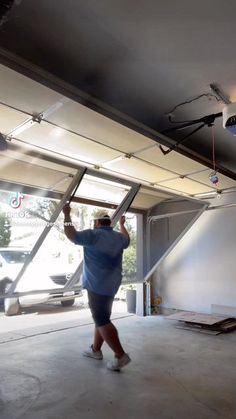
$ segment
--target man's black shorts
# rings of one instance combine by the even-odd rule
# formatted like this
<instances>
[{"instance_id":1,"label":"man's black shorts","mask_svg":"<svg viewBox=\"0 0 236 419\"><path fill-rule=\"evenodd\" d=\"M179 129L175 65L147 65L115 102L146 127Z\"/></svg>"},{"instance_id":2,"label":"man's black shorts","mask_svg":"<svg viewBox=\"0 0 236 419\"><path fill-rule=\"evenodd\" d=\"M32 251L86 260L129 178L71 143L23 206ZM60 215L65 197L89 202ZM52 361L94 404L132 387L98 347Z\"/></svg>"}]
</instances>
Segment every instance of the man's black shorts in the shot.
<instances>
[{"instance_id":1,"label":"man's black shorts","mask_svg":"<svg viewBox=\"0 0 236 419\"><path fill-rule=\"evenodd\" d=\"M110 319L114 297L106 296L97 294L89 290L87 290L88 294L88 299L89 305L95 325L98 327L105 326L105 325L110 323Z\"/></svg>"}]
</instances>

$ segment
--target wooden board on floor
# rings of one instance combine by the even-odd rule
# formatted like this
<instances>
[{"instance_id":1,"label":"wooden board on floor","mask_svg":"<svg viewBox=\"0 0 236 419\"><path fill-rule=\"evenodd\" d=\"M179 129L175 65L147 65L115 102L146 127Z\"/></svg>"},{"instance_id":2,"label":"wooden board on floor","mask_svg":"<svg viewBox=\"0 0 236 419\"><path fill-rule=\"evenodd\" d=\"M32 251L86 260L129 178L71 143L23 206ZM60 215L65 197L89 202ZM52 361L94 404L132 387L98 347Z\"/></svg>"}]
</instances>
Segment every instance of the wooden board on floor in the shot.
<instances>
[{"instance_id":1,"label":"wooden board on floor","mask_svg":"<svg viewBox=\"0 0 236 419\"><path fill-rule=\"evenodd\" d=\"M225 332L229 332L235 329L236 329L236 320L232 319L228 321L227 321L220 325L220 329Z\"/></svg>"},{"instance_id":2,"label":"wooden board on floor","mask_svg":"<svg viewBox=\"0 0 236 419\"><path fill-rule=\"evenodd\" d=\"M167 316L166 318L171 320L175 320L193 323L209 325L213 325L224 321L228 319L229 318L228 316L216 315L206 314L191 312L183 312L185 311L177 313Z\"/></svg>"},{"instance_id":3,"label":"wooden board on floor","mask_svg":"<svg viewBox=\"0 0 236 419\"><path fill-rule=\"evenodd\" d=\"M217 335L221 333L225 333L233 331L236 327L236 319L231 317L227 317L220 315L216 315L206 314L191 312L179 312L166 317L167 319L176 320L180 323L175 327L177 328L211 335Z\"/></svg>"},{"instance_id":4,"label":"wooden board on floor","mask_svg":"<svg viewBox=\"0 0 236 419\"><path fill-rule=\"evenodd\" d=\"M190 326L184 325L179 325L175 327L178 329L182 329L199 333L207 334L212 335L217 335L223 332L219 331L211 330L208 329L196 328Z\"/></svg>"}]
</instances>

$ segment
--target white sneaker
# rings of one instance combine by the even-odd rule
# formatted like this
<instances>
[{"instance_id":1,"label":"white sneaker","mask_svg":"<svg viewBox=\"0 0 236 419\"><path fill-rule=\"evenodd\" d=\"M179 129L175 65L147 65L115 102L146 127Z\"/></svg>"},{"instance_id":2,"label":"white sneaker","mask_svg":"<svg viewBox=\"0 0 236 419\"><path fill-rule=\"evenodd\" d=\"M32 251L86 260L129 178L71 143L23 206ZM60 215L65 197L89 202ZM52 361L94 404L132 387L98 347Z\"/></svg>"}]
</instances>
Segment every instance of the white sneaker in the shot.
<instances>
[{"instance_id":1,"label":"white sneaker","mask_svg":"<svg viewBox=\"0 0 236 419\"><path fill-rule=\"evenodd\" d=\"M97 351L94 351L93 346L92 344L91 346L88 350L84 351L83 352L83 356L93 358L98 360L102 360L103 359L103 355L101 350Z\"/></svg>"},{"instance_id":2,"label":"white sneaker","mask_svg":"<svg viewBox=\"0 0 236 419\"><path fill-rule=\"evenodd\" d=\"M107 367L109 370L118 371L132 361L127 353L123 353L125 354L121 358L117 358L115 357L113 361L109 361L107 364Z\"/></svg>"}]
</instances>

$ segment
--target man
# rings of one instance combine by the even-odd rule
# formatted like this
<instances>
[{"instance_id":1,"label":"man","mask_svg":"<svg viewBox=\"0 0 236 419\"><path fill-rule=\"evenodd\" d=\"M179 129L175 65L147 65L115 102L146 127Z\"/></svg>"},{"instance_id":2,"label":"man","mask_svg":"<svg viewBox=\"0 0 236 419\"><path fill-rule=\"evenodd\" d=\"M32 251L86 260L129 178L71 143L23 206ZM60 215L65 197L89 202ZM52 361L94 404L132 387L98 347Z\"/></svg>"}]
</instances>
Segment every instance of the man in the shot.
<instances>
[{"instance_id":1,"label":"man","mask_svg":"<svg viewBox=\"0 0 236 419\"><path fill-rule=\"evenodd\" d=\"M65 218L64 229L67 238L76 244L83 246L84 250L83 283L83 287L87 289L89 305L95 325L94 342L88 350L84 351L83 355L89 357L99 360L103 359L103 355L101 349L104 341L108 344L113 351L115 356L113 361L108 362L107 368L111 370L118 371L131 361L128 355L124 350L120 342L117 330L110 319L114 297L118 290L122 279L122 262L123 250L129 246L129 235L125 227L125 218L123 215L120 220L120 232L114 231L111 225L111 219L106 213L94 220L94 229L89 229L81 231L76 231L71 221L70 211L70 207L67 203L63 209Z\"/></svg>"}]
</instances>

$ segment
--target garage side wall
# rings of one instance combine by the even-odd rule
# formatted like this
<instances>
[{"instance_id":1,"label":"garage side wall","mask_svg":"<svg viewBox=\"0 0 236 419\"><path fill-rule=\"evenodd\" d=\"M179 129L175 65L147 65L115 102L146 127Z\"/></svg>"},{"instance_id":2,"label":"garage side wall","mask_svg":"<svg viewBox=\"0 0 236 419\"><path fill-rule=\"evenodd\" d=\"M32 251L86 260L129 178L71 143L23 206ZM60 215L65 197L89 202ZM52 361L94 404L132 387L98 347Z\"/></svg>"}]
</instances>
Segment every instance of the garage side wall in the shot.
<instances>
[{"instance_id":1,"label":"garage side wall","mask_svg":"<svg viewBox=\"0 0 236 419\"><path fill-rule=\"evenodd\" d=\"M199 311L207 313L211 313L211 305L216 304L236 307L236 207L227 208L205 211L189 230L176 246L160 265L154 274L152 280L154 294L159 294L162 298L162 307L166 308ZM231 195L220 200L216 200L211 204L218 205L236 202L236 196ZM169 235L174 233L179 224L174 222L169 224L168 229L170 230ZM158 241L152 240L152 254L154 250L154 247L158 246Z\"/></svg>"}]
</instances>

